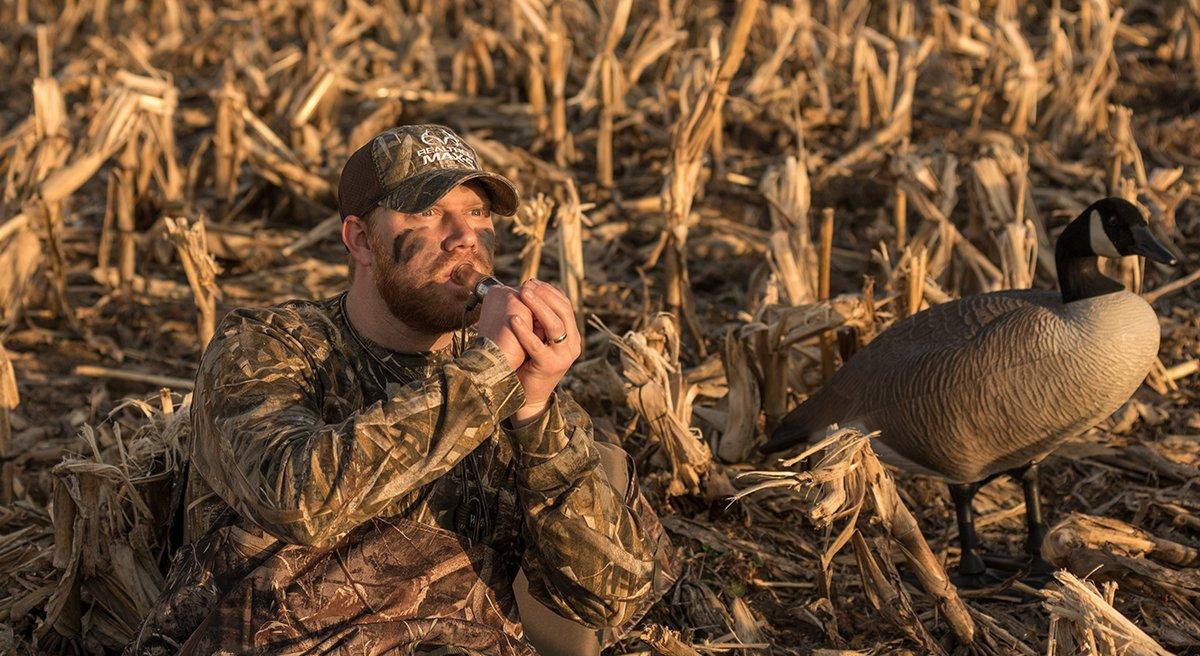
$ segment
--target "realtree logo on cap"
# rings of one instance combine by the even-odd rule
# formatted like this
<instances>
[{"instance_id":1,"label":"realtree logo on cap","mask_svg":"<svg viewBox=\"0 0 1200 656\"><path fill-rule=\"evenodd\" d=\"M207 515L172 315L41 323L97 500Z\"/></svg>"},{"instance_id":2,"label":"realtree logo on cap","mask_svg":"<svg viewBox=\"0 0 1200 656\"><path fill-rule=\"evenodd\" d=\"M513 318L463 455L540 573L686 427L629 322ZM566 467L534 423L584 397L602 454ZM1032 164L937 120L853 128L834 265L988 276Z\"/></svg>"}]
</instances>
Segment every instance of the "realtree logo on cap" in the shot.
<instances>
[{"instance_id":1,"label":"realtree logo on cap","mask_svg":"<svg viewBox=\"0 0 1200 656\"><path fill-rule=\"evenodd\" d=\"M428 128L421 133L419 140L428 147L417 150L415 154L420 157L422 165L449 160L455 160L470 168L475 169L480 168L471 152L457 136L444 129L438 128Z\"/></svg>"},{"instance_id":2,"label":"realtree logo on cap","mask_svg":"<svg viewBox=\"0 0 1200 656\"><path fill-rule=\"evenodd\" d=\"M502 175L481 169L477 155L468 143L445 126L433 124L395 126L381 132L351 154L343 168L338 190L339 212L343 218L366 215L377 204L402 213L416 213L426 209L455 187L475 179L484 186L492 204L492 211L502 215L512 215L519 206L519 195L514 184Z\"/></svg>"}]
</instances>

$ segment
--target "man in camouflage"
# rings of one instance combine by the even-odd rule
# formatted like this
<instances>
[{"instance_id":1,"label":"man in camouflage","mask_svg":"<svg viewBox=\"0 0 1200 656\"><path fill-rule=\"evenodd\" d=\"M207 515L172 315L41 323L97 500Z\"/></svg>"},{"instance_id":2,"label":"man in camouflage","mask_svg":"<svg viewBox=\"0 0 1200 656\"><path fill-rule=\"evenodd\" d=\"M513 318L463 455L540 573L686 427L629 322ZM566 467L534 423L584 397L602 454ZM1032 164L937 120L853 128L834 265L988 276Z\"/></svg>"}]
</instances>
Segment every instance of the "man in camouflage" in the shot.
<instances>
[{"instance_id":1,"label":"man in camouflage","mask_svg":"<svg viewBox=\"0 0 1200 656\"><path fill-rule=\"evenodd\" d=\"M492 271L493 213L512 214L519 202L512 182L479 168L474 150L446 127L422 124L385 130L352 155L343 170L339 190L343 238L351 257L349 290L324 301L291 301L266 309L237 309L225 317L200 361L193 400L185 544L177 554L163 592L126 654L485 654L490 655L593 654L639 619L675 576L668 541L639 488L631 461L619 447L596 440L587 414L556 386L580 351L580 339L570 303L560 291L541 281L491 289L475 311L464 310L470 291L449 274L465 262L484 274Z\"/></svg>"}]
</instances>

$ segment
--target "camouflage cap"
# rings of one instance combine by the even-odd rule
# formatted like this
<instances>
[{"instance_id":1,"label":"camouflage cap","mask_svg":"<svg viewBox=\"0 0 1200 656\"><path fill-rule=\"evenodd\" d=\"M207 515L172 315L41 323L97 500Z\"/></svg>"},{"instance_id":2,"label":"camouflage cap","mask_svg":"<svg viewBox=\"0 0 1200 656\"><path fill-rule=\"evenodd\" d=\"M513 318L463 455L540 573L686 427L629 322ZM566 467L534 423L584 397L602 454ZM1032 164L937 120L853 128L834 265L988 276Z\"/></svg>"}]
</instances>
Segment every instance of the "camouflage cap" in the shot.
<instances>
[{"instance_id":1,"label":"camouflage cap","mask_svg":"<svg viewBox=\"0 0 1200 656\"><path fill-rule=\"evenodd\" d=\"M342 220L351 215L363 216L378 204L400 212L417 213L429 208L453 188L470 180L479 180L487 190L494 212L504 215L514 214L519 204L519 195L514 184L502 175L481 170L475 150L446 126L432 124L393 127L381 132L352 154L343 168L339 184L339 208Z\"/></svg>"}]
</instances>

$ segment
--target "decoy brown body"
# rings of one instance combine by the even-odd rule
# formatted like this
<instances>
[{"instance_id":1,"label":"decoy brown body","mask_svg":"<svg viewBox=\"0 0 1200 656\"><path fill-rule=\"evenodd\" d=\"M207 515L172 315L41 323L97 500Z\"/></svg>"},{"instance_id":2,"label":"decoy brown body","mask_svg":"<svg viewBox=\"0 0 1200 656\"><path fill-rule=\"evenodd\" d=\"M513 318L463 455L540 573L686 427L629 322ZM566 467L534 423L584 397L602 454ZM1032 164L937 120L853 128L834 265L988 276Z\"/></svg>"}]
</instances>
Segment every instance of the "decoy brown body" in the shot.
<instances>
[{"instance_id":1,"label":"decoy brown body","mask_svg":"<svg viewBox=\"0 0 1200 656\"><path fill-rule=\"evenodd\" d=\"M972 552L975 540L970 500L981 484L1004 472L1021 478L1025 485L1030 555L1036 555L1043 536L1034 465L1062 442L1110 415L1133 394L1148 372L1158 351L1159 327L1155 312L1142 298L1098 272L1097 257L1139 254L1160 262L1174 262L1170 253L1155 240L1134 206L1120 199L1102 199L1088 208L1062 232L1055 249L1061 291L1013 290L975 295L931 307L895 324L853 357L820 390L785 417L763 451L778 451L822 433L830 424L853 425L881 433L876 445L882 458L902 467L947 478L957 507L964 555L959 572L966 583L983 574L983 564Z\"/></svg>"}]
</instances>

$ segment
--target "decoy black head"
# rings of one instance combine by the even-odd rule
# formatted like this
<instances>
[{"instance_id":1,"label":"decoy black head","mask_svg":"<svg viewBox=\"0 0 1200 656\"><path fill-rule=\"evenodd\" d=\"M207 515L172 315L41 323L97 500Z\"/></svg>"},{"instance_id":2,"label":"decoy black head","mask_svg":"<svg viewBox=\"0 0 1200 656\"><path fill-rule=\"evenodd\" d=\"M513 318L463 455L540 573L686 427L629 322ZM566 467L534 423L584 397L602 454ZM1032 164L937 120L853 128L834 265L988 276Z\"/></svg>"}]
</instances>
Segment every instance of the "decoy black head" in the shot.
<instances>
[{"instance_id":1,"label":"decoy black head","mask_svg":"<svg viewBox=\"0 0 1200 656\"><path fill-rule=\"evenodd\" d=\"M1152 234L1146 222L1132 203L1118 198L1105 198L1092 204L1067 226L1057 239L1055 255L1058 277L1064 304L1079 300L1124 290L1123 284L1104 275L1098 269L1097 258L1101 256L1114 258L1131 255L1140 255L1157 262L1175 264L1175 258Z\"/></svg>"},{"instance_id":2,"label":"decoy black head","mask_svg":"<svg viewBox=\"0 0 1200 656\"><path fill-rule=\"evenodd\" d=\"M1058 250L1068 257L1104 256L1113 258L1139 254L1153 261L1168 264L1175 264L1176 258L1153 235L1139 211L1132 203L1120 198L1105 198L1090 205L1060 236Z\"/></svg>"}]
</instances>

